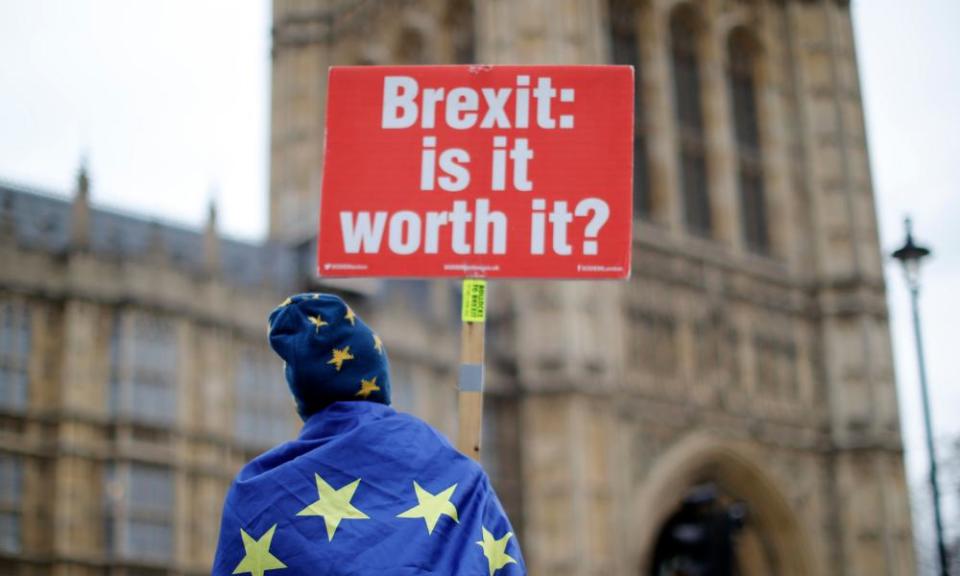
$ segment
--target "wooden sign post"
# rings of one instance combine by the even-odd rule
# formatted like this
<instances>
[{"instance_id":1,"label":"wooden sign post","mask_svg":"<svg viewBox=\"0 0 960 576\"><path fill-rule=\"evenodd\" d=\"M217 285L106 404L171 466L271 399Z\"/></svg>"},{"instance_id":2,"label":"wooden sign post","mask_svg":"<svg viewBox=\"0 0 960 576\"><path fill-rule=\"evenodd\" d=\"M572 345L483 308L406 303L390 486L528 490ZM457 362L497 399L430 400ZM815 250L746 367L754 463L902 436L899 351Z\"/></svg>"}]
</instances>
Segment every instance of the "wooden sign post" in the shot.
<instances>
[{"instance_id":1,"label":"wooden sign post","mask_svg":"<svg viewBox=\"0 0 960 576\"><path fill-rule=\"evenodd\" d=\"M459 396L459 424L457 440L457 447L462 453L480 461L483 399L486 296L486 284L485 280L464 279L462 290L462 310L461 361L458 380Z\"/></svg>"}]
</instances>

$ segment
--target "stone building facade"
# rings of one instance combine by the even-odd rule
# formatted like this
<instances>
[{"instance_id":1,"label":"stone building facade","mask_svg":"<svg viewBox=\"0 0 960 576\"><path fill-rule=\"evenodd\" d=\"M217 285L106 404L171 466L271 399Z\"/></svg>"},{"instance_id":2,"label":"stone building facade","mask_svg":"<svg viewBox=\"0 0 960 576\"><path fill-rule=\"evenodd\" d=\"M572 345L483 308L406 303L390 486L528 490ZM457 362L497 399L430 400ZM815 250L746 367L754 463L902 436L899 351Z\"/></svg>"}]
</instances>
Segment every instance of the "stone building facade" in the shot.
<instances>
[{"instance_id":1,"label":"stone building facade","mask_svg":"<svg viewBox=\"0 0 960 576\"><path fill-rule=\"evenodd\" d=\"M428 357L426 346L438 322L380 312L411 306L411 314L422 315L428 302L415 283L315 282L299 251L278 242L251 244L220 236L213 206L201 231L92 205L89 175L81 169L73 198L0 181L0 574L14 576L156 576L209 574L218 535L222 503L230 481L242 465L260 452L295 436L300 425L283 376L282 363L266 343L266 317L287 295L306 290L337 291L378 328L398 365L394 371L395 403L399 408L418 411L450 436L455 428L455 397L450 393L450 405L434 400L431 387L450 378L443 354ZM435 348L454 350L455 341Z\"/></svg>"},{"instance_id":2,"label":"stone building facade","mask_svg":"<svg viewBox=\"0 0 960 576\"><path fill-rule=\"evenodd\" d=\"M735 538L740 574L910 574L914 563L881 260L849 2L835 0L414 0L390 2L275 0L274 20L270 227L273 239L305 243L313 235L322 159L326 70L332 64L570 64L621 63L636 67L634 266L630 283L495 282L491 289L494 311L489 327L486 463L519 531L531 574L578 575L672 573L685 561L669 552L670 533L704 494L715 509L746 511L746 522ZM424 298L450 298L451 288L444 282L423 282ZM455 333L435 330L438 342L455 339Z\"/></svg>"},{"instance_id":3,"label":"stone building facade","mask_svg":"<svg viewBox=\"0 0 960 576\"><path fill-rule=\"evenodd\" d=\"M630 64L636 69L634 270L628 283L494 281L488 327L484 462L513 521L532 575L669 574L684 567L670 540L692 512L731 519L733 510L746 514L733 536L737 573L840 576L915 572L881 264L849 6L838 0L274 0L270 238L260 245L220 237L214 209L204 230L196 231L91 205L88 176L82 171L70 201L20 186L0 184L0 573L18 575L197 575L209 572L224 490L243 461L297 430L279 364L266 347L264 319L288 293L313 289L340 291L382 335L390 352L397 408L418 413L450 436L456 428L457 286L454 282L405 280L317 282L312 274L322 152L326 71L331 64L458 63Z\"/></svg>"},{"instance_id":4,"label":"stone building facade","mask_svg":"<svg viewBox=\"0 0 960 576\"><path fill-rule=\"evenodd\" d=\"M20 186L0 183L0 575L151 575L208 573L218 534L220 507L233 473L254 454L296 433L296 415L284 389L280 363L265 345L265 318L280 294L291 291L295 268L292 253L282 246L246 244L219 237L213 209L206 229L200 232L91 206L88 176L82 171L72 201Z\"/></svg>"}]
</instances>

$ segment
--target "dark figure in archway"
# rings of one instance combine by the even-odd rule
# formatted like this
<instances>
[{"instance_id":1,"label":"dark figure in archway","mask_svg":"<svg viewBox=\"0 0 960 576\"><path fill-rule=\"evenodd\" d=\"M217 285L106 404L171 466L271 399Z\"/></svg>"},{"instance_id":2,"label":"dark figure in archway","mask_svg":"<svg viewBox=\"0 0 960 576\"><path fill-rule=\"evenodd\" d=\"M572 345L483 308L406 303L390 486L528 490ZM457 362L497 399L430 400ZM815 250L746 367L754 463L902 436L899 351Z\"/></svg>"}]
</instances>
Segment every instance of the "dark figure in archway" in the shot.
<instances>
[{"instance_id":1,"label":"dark figure in archway","mask_svg":"<svg viewBox=\"0 0 960 576\"><path fill-rule=\"evenodd\" d=\"M743 528L747 510L745 504L738 502L725 502L714 484L703 484L690 489L679 510L668 519L658 537L650 573L651 576L738 576L742 573L738 569L734 548L736 535Z\"/></svg>"}]
</instances>

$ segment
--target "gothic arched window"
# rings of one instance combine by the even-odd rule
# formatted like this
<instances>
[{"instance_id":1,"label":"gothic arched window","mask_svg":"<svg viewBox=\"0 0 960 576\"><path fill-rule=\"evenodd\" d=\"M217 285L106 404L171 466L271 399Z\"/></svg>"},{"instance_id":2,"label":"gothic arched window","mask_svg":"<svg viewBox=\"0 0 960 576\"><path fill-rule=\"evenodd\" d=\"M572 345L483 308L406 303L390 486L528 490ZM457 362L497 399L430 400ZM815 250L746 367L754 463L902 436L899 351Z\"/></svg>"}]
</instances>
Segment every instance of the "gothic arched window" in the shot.
<instances>
[{"instance_id":1,"label":"gothic arched window","mask_svg":"<svg viewBox=\"0 0 960 576\"><path fill-rule=\"evenodd\" d=\"M742 232L747 247L754 251L764 253L769 251L769 240L761 149L759 134L759 116L756 98L756 44L751 36L744 30L737 30L730 35L728 43L728 79L733 116L738 164L738 182L740 197Z\"/></svg>"},{"instance_id":2,"label":"gothic arched window","mask_svg":"<svg viewBox=\"0 0 960 576\"><path fill-rule=\"evenodd\" d=\"M410 28L404 28L400 33L396 50L399 62L403 64L426 64L430 63L429 56L427 50L427 43L422 33L418 30Z\"/></svg>"},{"instance_id":3,"label":"gothic arched window","mask_svg":"<svg viewBox=\"0 0 960 576\"><path fill-rule=\"evenodd\" d=\"M462 64L474 63L476 59L476 40L474 6L473 0L454 0L449 3L446 15L446 25L450 35L451 54L453 63Z\"/></svg>"},{"instance_id":4,"label":"gothic arched window","mask_svg":"<svg viewBox=\"0 0 960 576\"><path fill-rule=\"evenodd\" d=\"M685 219L688 229L699 235L709 236L712 228L707 169L698 48L698 28L696 15L688 5L674 11L670 20L671 44L671 56L673 72L674 99L677 127L680 180L683 197Z\"/></svg>"},{"instance_id":5,"label":"gothic arched window","mask_svg":"<svg viewBox=\"0 0 960 576\"><path fill-rule=\"evenodd\" d=\"M0 406L7 410L22 411L27 408L29 392L29 368L31 352L31 330L30 308L26 302L3 298L0 301ZM2 549L2 538L0 538L0 549Z\"/></svg>"},{"instance_id":6,"label":"gothic arched window","mask_svg":"<svg viewBox=\"0 0 960 576\"><path fill-rule=\"evenodd\" d=\"M634 122L633 177L633 195L634 215L642 217L648 217L651 210L645 128L642 94L642 68L639 54L637 0L608 0L608 8L610 28L611 51L614 64L633 66L635 71Z\"/></svg>"}]
</instances>

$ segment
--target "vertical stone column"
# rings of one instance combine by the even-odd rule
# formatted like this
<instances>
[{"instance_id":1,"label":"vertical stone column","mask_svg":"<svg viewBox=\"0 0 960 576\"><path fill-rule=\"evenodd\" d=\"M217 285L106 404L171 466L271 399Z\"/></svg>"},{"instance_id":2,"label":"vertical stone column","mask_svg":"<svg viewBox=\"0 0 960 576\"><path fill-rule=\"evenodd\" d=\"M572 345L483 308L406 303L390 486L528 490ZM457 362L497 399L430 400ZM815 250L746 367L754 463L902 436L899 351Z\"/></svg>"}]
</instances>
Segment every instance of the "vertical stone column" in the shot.
<instances>
[{"instance_id":1,"label":"vertical stone column","mask_svg":"<svg viewBox=\"0 0 960 576\"><path fill-rule=\"evenodd\" d=\"M77 250L84 250L89 247L90 225L90 181L85 164L82 164L78 173L76 194L73 201L71 219L71 246Z\"/></svg>"},{"instance_id":2,"label":"vertical stone column","mask_svg":"<svg viewBox=\"0 0 960 576\"><path fill-rule=\"evenodd\" d=\"M824 0L814 3L786 3L787 30L792 59L799 139L806 164L812 226L808 233L816 244L814 271L820 312L819 339L822 344L824 389L828 400L831 450L831 503L826 522L834 536L828 540L837 574L911 574L913 565L909 520L903 512L908 501L902 466L902 445L897 431L895 402L891 401L894 384L886 335L888 331L873 207L864 139L850 130L862 116L849 7L837 2Z\"/></svg>"},{"instance_id":3,"label":"vertical stone column","mask_svg":"<svg viewBox=\"0 0 960 576\"><path fill-rule=\"evenodd\" d=\"M719 4L716 0L703 3L703 12L700 53L700 64L706 144L706 152L711 211L715 238L735 250L740 250L743 244L740 223L740 211L738 194L736 154L726 73L726 36L716 27Z\"/></svg>"},{"instance_id":4,"label":"vertical stone column","mask_svg":"<svg viewBox=\"0 0 960 576\"><path fill-rule=\"evenodd\" d=\"M791 270L797 270L797 257L793 245L797 231L792 216L795 207L791 197L792 188L788 163L787 120L784 110L784 100L786 92L786 83L782 41L776 35L774 11L782 9L764 3L761 8L760 28L756 31L760 45L758 53L756 89L760 128L760 141L763 158L764 185L766 191L768 226L772 254L785 261Z\"/></svg>"},{"instance_id":5,"label":"vertical stone column","mask_svg":"<svg viewBox=\"0 0 960 576\"><path fill-rule=\"evenodd\" d=\"M672 235L680 235L683 230L682 206L680 202L677 154L677 141L672 100L672 74L668 48L670 40L667 20L668 14L653 3L645 3L640 10L641 25L639 37L643 78L642 85L645 120L647 128L647 150L649 163L653 221L666 227Z\"/></svg>"},{"instance_id":6,"label":"vertical stone column","mask_svg":"<svg viewBox=\"0 0 960 576\"><path fill-rule=\"evenodd\" d=\"M174 505L171 514L171 538L177 568L185 572L189 565L189 552L195 538L191 518L192 506L191 497L195 486L192 478L188 477L186 469L193 460L192 443L189 434L177 434L171 444L173 458L170 467L174 493ZM189 411L196 401L192 396L193 392L191 382L198 382L198 330L188 319L175 319L173 323L177 348L176 397L176 407L175 428L190 433L196 430ZM207 226L215 226L215 221Z\"/></svg>"},{"instance_id":7,"label":"vertical stone column","mask_svg":"<svg viewBox=\"0 0 960 576\"><path fill-rule=\"evenodd\" d=\"M77 300L69 300L64 306L62 339L63 345L63 370L59 387L59 409L69 414L76 414L100 416L105 413L107 404L108 368L100 359L109 358L109 334L105 333L108 327L100 323L101 311L97 305Z\"/></svg>"},{"instance_id":8,"label":"vertical stone column","mask_svg":"<svg viewBox=\"0 0 960 576\"><path fill-rule=\"evenodd\" d=\"M272 238L287 240L301 240L315 232L322 169L327 69L331 62L331 28L324 19L330 8L329 3L323 0L311 0L296 2L276 0L273 12L274 30L271 117L270 209L269 234Z\"/></svg>"},{"instance_id":9,"label":"vertical stone column","mask_svg":"<svg viewBox=\"0 0 960 576\"><path fill-rule=\"evenodd\" d=\"M204 232L203 248L204 262L204 268L207 274L216 275L220 270L220 239L217 226L217 208L214 200L211 199L208 208L208 216Z\"/></svg>"}]
</instances>

